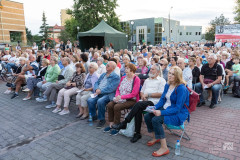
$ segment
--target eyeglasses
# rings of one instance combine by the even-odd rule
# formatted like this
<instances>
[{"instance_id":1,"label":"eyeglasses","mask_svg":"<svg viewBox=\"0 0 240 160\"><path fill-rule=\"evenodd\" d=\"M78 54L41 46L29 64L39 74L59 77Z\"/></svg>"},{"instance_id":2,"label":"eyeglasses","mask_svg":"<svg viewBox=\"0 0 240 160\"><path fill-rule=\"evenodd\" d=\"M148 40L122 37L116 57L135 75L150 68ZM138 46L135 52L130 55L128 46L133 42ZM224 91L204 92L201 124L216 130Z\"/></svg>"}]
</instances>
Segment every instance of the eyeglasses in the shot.
<instances>
[{"instance_id":1,"label":"eyeglasses","mask_svg":"<svg viewBox=\"0 0 240 160\"><path fill-rule=\"evenodd\" d=\"M160 66L163 66L164 64L159 63Z\"/></svg>"}]
</instances>

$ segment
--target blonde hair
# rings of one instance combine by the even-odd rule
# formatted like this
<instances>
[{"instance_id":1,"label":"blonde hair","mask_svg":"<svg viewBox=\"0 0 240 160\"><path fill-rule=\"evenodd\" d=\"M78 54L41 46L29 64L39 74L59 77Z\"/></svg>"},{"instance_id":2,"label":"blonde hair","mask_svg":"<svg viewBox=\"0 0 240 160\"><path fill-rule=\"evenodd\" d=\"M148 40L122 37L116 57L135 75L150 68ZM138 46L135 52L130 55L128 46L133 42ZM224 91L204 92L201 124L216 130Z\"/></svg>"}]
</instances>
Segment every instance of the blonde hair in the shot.
<instances>
[{"instance_id":1,"label":"blonde hair","mask_svg":"<svg viewBox=\"0 0 240 160\"><path fill-rule=\"evenodd\" d=\"M170 71L173 70L174 72L175 79L174 80L174 84L177 86L181 84L184 84L186 86L187 83L186 82L183 78L183 74L182 69L177 66L172 66L174 67L171 67L168 73L168 75ZM169 80L168 79L168 84L170 84Z\"/></svg>"},{"instance_id":2,"label":"blonde hair","mask_svg":"<svg viewBox=\"0 0 240 160\"><path fill-rule=\"evenodd\" d=\"M48 59L43 59L42 62L43 63L47 64L47 67L50 63Z\"/></svg>"}]
</instances>

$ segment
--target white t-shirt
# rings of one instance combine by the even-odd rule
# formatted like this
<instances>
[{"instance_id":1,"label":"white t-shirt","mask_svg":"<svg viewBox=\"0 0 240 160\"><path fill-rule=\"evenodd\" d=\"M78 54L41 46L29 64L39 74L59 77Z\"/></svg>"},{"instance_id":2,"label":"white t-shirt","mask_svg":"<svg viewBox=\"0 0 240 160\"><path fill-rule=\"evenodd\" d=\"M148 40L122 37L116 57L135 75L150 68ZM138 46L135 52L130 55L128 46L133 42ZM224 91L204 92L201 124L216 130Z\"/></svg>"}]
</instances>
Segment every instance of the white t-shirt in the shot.
<instances>
[{"instance_id":1,"label":"white t-shirt","mask_svg":"<svg viewBox=\"0 0 240 160\"><path fill-rule=\"evenodd\" d=\"M17 60L16 56L12 57L11 56L8 60L10 61L8 62L14 61L15 64Z\"/></svg>"},{"instance_id":2,"label":"white t-shirt","mask_svg":"<svg viewBox=\"0 0 240 160\"><path fill-rule=\"evenodd\" d=\"M157 78L153 79L150 78L146 79L141 90L142 93L146 94L159 93L163 93L166 82L164 78L158 76ZM148 101L152 101L154 104L154 105L158 103L160 99L161 98L154 98L150 97L149 99L148 97Z\"/></svg>"},{"instance_id":3,"label":"white t-shirt","mask_svg":"<svg viewBox=\"0 0 240 160\"><path fill-rule=\"evenodd\" d=\"M12 55L4 55L3 57L4 59L7 58L7 62L11 56ZM4 62L6 61L1 61Z\"/></svg>"}]
</instances>

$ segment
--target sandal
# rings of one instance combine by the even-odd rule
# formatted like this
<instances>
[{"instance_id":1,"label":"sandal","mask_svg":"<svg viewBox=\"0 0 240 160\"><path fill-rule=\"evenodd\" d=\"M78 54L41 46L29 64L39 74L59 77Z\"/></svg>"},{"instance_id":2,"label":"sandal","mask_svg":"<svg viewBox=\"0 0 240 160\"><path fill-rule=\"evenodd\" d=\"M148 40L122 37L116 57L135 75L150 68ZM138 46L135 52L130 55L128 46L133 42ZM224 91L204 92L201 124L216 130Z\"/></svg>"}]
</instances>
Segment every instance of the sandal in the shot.
<instances>
[{"instance_id":1,"label":"sandal","mask_svg":"<svg viewBox=\"0 0 240 160\"><path fill-rule=\"evenodd\" d=\"M147 146L152 146L156 143L160 142L160 139L155 140L157 141L152 142L148 141L150 142L147 142Z\"/></svg>"},{"instance_id":2,"label":"sandal","mask_svg":"<svg viewBox=\"0 0 240 160\"><path fill-rule=\"evenodd\" d=\"M153 151L152 156L157 157L161 157L161 156L169 154L170 150L169 152L169 148L167 151L162 154L157 154L157 152L154 152Z\"/></svg>"}]
</instances>

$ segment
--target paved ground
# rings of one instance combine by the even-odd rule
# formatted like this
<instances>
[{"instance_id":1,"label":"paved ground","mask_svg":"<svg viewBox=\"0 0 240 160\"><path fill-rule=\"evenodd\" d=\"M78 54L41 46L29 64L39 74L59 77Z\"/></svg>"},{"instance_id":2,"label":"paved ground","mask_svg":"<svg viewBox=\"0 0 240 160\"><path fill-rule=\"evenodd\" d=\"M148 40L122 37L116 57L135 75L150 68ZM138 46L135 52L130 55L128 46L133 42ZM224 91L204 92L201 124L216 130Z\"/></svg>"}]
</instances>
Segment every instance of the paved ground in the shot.
<instances>
[{"instance_id":1,"label":"paved ground","mask_svg":"<svg viewBox=\"0 0 240 160\"><path fill-rule=\"evenodd\" d=\"M134 144L130 143L129 139L120 135L114 136L110 136L102 131L89 126L86 121L79 121L74 118L78 111L73 103L71 108L71 114L65 116L61 116L54 114L49 110L43 107L48 103L37 103L33 100L25 102L21 100L25 94L21 93L19 98L11 100L9 95L2 94L6 88L0 81L0 160L8 160L15 159L31 160L35 159L44 160L57 159L82 160L101 159L105 160L122 159L139 159L143 160L152 159L156 159L151 156L151 153L159 148L159 144L149 148L145 144L150 138L146 132L146 127L143 128L143 138ZM173 146L178 137L171 135L167 132L167 140L170 150L170 154L160 159L217 159L229 159L236 160L240 159L240 106L239 104L240 100L227 95L223 97L223 102L216 108L212 110L207 107L198 108L191 116L191 121L187 127L187 131L191 138L191 141L182 140L181 147L181 156L175 156Z\"/></svg>"}]
</instances>

